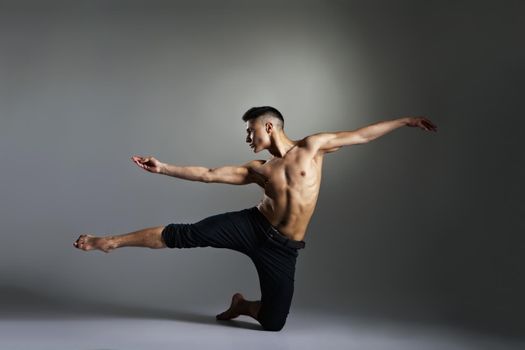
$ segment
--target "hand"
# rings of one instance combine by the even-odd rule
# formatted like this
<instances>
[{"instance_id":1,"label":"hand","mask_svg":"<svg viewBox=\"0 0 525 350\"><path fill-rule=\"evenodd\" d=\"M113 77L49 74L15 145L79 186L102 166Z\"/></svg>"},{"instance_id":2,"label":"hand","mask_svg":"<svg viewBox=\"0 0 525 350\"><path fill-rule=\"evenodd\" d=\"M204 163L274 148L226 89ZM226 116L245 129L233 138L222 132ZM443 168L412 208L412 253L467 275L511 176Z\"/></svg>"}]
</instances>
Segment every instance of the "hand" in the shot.
<instances>
[{"instance_id":1,"label":"hand","mask_svg":"<svg viewBox=\"0 0 525 350\"><path fill-rule=\"evenodd\" d=\"M155 158L151 156L147 157L136 156L132 156L131 159L135 164L149 172L154 173L161 173L162 168L164 164Z\"/></svg>"},{"instance_id":2,"label":"hand","mask_svg":"<svg viewBox=\"0 0 525 350\"><path fill-rule=\"evenodd\" d=\"M412 127L418 127L424 130L437 132L437 126L432 123L429 119L422 117L408 117L408 119L407 126Z\"/></svg>"}]
</instances>

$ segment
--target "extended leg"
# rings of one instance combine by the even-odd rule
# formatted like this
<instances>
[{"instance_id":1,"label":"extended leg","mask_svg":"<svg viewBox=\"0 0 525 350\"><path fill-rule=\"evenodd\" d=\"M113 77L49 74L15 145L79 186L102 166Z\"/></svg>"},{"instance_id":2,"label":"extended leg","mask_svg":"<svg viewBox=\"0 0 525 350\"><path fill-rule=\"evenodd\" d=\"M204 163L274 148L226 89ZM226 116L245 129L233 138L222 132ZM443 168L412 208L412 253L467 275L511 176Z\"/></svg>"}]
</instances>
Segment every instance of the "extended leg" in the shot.
<instances>
[{"instance_id":1,"label":"extended leg","mask_svg":"<svg viewBox=\"0 0 525 350\"><path fill-rule=\"evenodd\" d=\"M154 249L164 248L166 246L161 236L162 231L165 226L158 226L120 235L99 237L87 234L88 235L81 235L73 245L77 248L87 251L97 249L107 253L114 249L127 246L142 247L146 247Z\"/></svg>"}]
</instances>

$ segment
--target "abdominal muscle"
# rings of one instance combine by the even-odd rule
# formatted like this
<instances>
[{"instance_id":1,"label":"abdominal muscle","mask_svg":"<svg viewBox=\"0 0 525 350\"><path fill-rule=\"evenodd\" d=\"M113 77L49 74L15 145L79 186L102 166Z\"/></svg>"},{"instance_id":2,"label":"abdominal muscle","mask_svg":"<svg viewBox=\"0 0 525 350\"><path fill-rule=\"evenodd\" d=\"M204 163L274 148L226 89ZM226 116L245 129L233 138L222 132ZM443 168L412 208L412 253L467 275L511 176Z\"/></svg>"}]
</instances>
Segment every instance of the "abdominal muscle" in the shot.
<instances>
[{"instance_id":1,"label":"abdominal muscle","mask_svg":"<svg viewBox=\"0 0 525 350\"><path fill-rule=\"evenodd\" d=\"M318 168L313 166L306 170L308 174L306 178L292 176L286 181L281 182L282 176L271 176L264 186L265 193L263 198L257 207L273 226L277 228L282 234L293 240L299 241L304 240L308 225L315 208L318 196L321 174L319 161Z\"/></svg>"},{"instance_id":2,"label":"abdominal muscle","mask_svg":"<svg viewBox=\"0 0 525 350\"><path fill-rule=\"evenodd\" d=\"M313 214L313 210L306 212L295 211L292 209L287 211L283 210L274 210L272 200L266 196L265 196L257 206L259 210L278 231L290 239L298 241L304 240L308 224L312 214ZM283 220L279 220L279 218L286 218Z\"/></svg>"}]
</instances>

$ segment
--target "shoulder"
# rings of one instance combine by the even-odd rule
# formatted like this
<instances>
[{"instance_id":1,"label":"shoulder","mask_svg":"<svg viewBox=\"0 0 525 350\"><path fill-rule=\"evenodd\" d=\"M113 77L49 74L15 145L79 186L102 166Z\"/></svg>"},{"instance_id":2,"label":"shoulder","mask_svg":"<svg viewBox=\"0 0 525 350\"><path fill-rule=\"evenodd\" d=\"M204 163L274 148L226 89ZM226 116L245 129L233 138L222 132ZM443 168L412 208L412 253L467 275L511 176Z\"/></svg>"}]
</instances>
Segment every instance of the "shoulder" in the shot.
<instances>
[{"instance_id":1,"label":"shoulder","mask_svg":"<svg viewBox=\"0 0 525 350\"><path fill-rule=\"evenodd\" d=\"M313 154L317 156L321 156L327 153L333 152L338 150L342 146L340 145L334 144L334 140L337 139L337 134L332 132L322 132L314 134L305 137L305 148L309 150Z\"/></svg>"},{"instance_id":2,"label":"shoulder","mask_svg":"<svg viewBox=\"0 0 525 350\"><path fill-rule=\"evenodd\" d=\"M263 165L268 161L264 160L258 159L260 160L252 160L244 164L245 167L249 169L251 169L251 168Z\"/></svg>"},{"instance_id":3,"label":"shoulder","mask_svg":"<svg viewBox=\"0 0 525 350\"><path fill-rule=\"evenodd\" d=\"M331 137L330 133L321 132L315 134L309 135L304 138L299 142L301 142L303 147L312 151L318 151L327 140Z\"/></svg>"}]
</instances>

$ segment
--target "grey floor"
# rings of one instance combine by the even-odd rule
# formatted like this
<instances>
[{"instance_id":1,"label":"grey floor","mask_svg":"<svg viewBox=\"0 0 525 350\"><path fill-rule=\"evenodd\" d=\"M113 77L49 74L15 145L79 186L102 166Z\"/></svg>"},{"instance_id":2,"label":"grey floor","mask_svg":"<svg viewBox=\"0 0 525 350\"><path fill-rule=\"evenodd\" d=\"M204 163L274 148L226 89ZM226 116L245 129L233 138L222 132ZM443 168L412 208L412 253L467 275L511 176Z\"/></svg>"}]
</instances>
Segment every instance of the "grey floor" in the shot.
<instances>
[{"instance_id":1,"label":"grey floor","mask_svg":"<svg viewBox=\"0 0 525 350\"><path fill-rule=\"evenodd\" d=\"M525 349L525 341L521 339L490 335L479 332L413 323L358 319L342 314L294 309L289 316L285 329L280 332L263 332L255 322L243 316L232 322L216 321L212 312L194 307L184 310L160 310L129 308L96 308L58 309L27 305L4 305L0 318L0 349L12 350L25 349L84 349L88 350L119 349L165 349L169 348L186 349L194 348L203 349L355 349L363 350L372 349L426 350L485 349Z\"/></svg>"}]
</instances>

